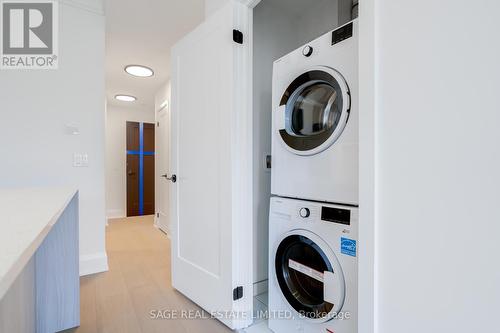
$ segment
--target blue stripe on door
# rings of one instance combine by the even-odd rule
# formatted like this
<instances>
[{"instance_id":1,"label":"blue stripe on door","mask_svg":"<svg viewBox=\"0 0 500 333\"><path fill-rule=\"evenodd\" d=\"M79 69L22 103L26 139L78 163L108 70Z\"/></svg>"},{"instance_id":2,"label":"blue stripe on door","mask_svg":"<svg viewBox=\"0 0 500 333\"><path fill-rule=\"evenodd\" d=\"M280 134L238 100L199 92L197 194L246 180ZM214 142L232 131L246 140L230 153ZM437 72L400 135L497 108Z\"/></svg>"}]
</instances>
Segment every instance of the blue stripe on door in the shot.
<instances>
[{"instance_id":1,"label":"blue stripe on door","mask_svg":"<svg viewBox=\"0 0 500 333\"><path fill-rule=\"evenodd\" d=\"M126 151L127 155L139 155L139 215L144 215L144 156L154 156L156 152L144 152L144 124L139 122L139 151L129 150Z\"/></svg>"},{"instance_id":2,"label":"blue stripe on door","mask_svg":"<svg viewBox=\"0 0 500 333\"><path fill-rule=\"evenodd\" d=\"M142 122L139 125L139 215L143 215L144 211L144 154L143 156L144 150L144 126Z\"/></svg>"},{"instance_id":3,"label":"blue stripe on door","mask_svg":"<svg viewBox=\"0 0 500 333\"><path fill-rule=\"evenodd\" d=\"M130 155L140 155L140 152L138 151L131 150L127 150L127 154ZM143 155L146 156L151 156L155 155L155 152L143 152Z\"/></svg>"}]
</instances>

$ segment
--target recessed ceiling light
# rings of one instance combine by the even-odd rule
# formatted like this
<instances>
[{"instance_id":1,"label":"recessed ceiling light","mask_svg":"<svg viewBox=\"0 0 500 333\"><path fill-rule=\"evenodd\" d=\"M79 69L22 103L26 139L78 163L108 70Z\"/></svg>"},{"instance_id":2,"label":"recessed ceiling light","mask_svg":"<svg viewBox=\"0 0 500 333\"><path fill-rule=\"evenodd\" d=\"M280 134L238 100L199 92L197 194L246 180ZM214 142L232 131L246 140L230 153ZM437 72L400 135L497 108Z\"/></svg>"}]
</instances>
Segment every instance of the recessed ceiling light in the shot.
<instances>
[{"instance_id":1,"label":"recessed ceiling light","mask_svg":"<svg viewBox=\"0 0 500 333\"><path fill-rule=\"evenodd\" d=\"M129 95L116 95L115 98L116 99L120 101L128 102L132 102L137 100L137 98L133 96Z\"/></svg>"},{"instance_id":2,"label":"recessed ceiling light","mask_svg":"<svg viewBox=\"0 0 500 333\"><path fill-rule=\"evenodd\" d=\"M153 70L145 66L137 65L129 65L125 67L125 71L129 74L138 77L150 77L154 75L154 74Z\"/></svg>"}]
</instances>

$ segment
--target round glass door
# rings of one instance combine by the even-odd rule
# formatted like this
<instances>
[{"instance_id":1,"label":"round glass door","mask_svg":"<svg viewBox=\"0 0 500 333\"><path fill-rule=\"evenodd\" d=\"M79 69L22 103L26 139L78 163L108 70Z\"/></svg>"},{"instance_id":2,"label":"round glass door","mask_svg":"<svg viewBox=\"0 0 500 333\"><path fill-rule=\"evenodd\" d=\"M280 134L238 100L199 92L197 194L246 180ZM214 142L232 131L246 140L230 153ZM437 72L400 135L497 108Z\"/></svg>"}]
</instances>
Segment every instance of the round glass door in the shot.
<instances>
[{"instance_id":1,"label":"round glass door","mask_svg":"<svg viewBox=\"0 0 500 333\"><path fill-rule=\"evenodd\" d=\"M283 141L289 149L300 155L311 155L322 151L334 143L340 136L346 125L350 109L350 99L348 87L342 76L332 69L324 67L319 70L312 70L301 75L292 82L282 97L280 105L285 108L284 114L285 120L285 128L279 129L279 133Z\"/></svg>"},{"instance_id":2,"label":"round glass door","mask_svg":"<svg viewBox=\"0 0 500 333\"><path fill-rule=\"evenodd\" d=\"M326 321L332 319L332 314L338 313L343 305L345 288L342 271L335 256L329 248L325 248L326 244L317 244L323 242L316 240L305 231L286 235L279 244L275 253L275 266L277 281L285 299L298 314L308 319L316 321ZM336 278L336 301L327 301L325 293L325 272L333 273Z\"/></svg>"}]
</instances>

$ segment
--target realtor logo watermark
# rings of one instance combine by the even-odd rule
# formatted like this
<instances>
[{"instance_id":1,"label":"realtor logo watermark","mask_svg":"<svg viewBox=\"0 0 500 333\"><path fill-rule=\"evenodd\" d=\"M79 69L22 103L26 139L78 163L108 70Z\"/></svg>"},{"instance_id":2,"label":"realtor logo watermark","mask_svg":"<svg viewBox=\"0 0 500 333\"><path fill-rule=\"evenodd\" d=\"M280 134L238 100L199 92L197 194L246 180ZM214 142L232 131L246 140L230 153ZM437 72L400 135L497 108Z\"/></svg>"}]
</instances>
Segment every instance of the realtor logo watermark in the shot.
<instances>
[{"instance_id":1,"label":"realtor logo watermark","mask_svg":"<svg viewBox=\"0 0 500 333\"><path fill-rule=\"evenodd\" d=\"M0 69L57 69L58 65L58 2L49 0L0 0L1 36L1 58Z\"/></svg>"}]
</instances>

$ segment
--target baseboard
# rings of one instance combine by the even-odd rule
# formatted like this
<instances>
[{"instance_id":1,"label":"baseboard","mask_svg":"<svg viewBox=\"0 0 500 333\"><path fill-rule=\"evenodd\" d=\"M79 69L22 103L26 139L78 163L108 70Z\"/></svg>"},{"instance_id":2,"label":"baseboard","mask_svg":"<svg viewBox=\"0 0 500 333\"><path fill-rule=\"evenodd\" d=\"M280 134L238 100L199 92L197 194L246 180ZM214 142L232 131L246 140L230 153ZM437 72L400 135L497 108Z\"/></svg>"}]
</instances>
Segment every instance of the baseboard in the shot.
<instances>
[{"instance_id":1,"label":"baseboard","mask_svg":"<svg viewBox=\"0 0 500 333\"><path fill-rule=\"evenodd\" d=\"M80 255L80 276L83 276L108 271L108 264L107 255L104 251L103 253L99 253L90 255Z\"/></svg>"},{"instance_id":2,"label":"baseboard","mask_svg":"<svg viewBox=\"0 0 500 333\"><path fill-rule=\"evenodd\" d=\"M256 282L253 285L253 292L254 296L262 294L268 291L268 281L267 279L262 281Z\"/></svg>"},{"instance_id":3,"label":"baseboard","mask_svg":"<svg viewBox=\"0 0 500 333\"><path fill-rule=\"evenodd\" d=\"M124 218L126 217L126 212L120 209L110 209L106 211L106 217L107 219Z\"/></svg>"}]
</instances>

